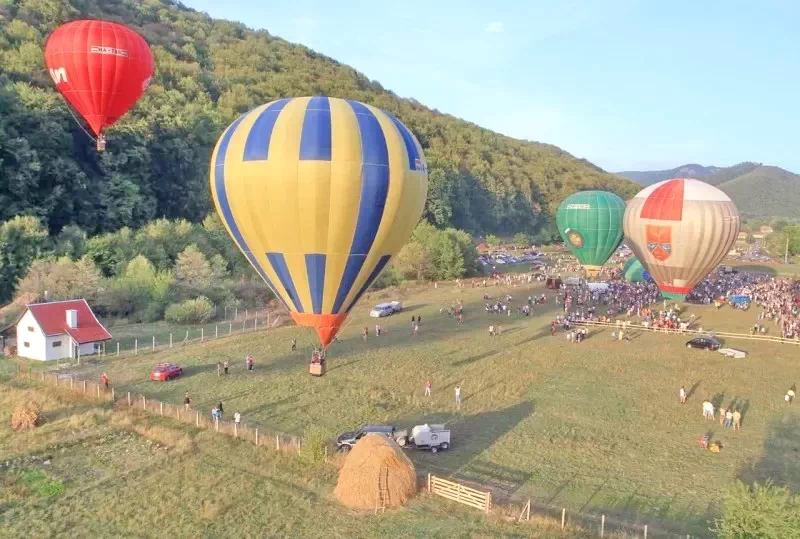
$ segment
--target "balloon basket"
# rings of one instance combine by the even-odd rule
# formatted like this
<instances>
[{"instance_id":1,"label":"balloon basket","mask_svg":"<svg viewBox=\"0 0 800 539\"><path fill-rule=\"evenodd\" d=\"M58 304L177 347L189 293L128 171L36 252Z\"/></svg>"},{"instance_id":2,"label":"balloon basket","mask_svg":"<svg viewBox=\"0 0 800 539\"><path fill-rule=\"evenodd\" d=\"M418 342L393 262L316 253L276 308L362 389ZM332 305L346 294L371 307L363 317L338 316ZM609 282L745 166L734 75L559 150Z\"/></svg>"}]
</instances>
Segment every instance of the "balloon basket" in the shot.
<instances>
[{"instance_id":1,"label":"balloon basket","mask_svg":"<svg viewBox=\"0 0 800 539\"><path fill-rule=\"evenodd\" d=\"M96 142L96 148L98 152L104 152L106 148L106 140L105 138L102 134L97 137Z\"/></svg>"},{"instance_id":2,"label":"balloon basket","mask_svg":"<svg viewBox=\"0 0 800 539\"><path fill-rule=\"evenodd\" d=\"M309 373L310 375L319 377L325 375L326 371L326 363L324 360L320 362L313 362L309 363Z\"/></svg>"}]
</instances>

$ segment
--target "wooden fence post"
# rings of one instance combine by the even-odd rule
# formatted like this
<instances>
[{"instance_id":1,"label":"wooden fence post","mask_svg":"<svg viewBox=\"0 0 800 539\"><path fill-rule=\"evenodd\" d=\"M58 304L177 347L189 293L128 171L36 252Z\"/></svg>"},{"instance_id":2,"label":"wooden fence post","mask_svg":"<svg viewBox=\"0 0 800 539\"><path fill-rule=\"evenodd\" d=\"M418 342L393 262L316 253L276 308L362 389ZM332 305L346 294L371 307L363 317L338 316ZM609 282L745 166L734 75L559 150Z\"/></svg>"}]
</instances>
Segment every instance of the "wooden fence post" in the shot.
<instances>
[{"instance_id":1,"label":"wooden fence post","mask_svg":"<svg viewBox=\"0 0 800 539\"><path fill-rule=\"evenodd\" d=\"M646 523L644 526L644 539L647 539L648 533L648 526Z\"/></svg>"},{"instance_id":2,"label":"wooden fence post","mask_svg":"<svg viewBox=\"0 0 800 539\"><path fill-rule=\"evenodd\" d=\"M324 462L327 463L328 461L328 448L327 443L324 447Z\"/></svg>"},{"instance_id":3,"label":"wooden fence post","mask_svg":"<svg viewBox=\"0 0 800 539\"><path fill-rule=\"evenodd\" d=\"M112 387L111 390L111 398L112 402L115 402L115 388Z\"/></svg>"},{"instance_id":4,"label":"wooden fence post","mask_svg":"<svg viewBox=\"0 0 800 539\"><path fill-rule=\"evenodd\" d=\"M486 508L485 512L488 514L489 514L491 507L491 492L488 492L486 498Z\"/></svg>"},{"instance_id":5,"label":"wooden fence post","mask_svg":"<svg viewBox=\"0 0 800 539\"><path fill-rule=\"evenodd\" d=\"M201 328L201 339L200 337L201 343L204 342L204 328Z\"/></svg>"},{"instance_id":6,"label":"wooden fence post","mask_svg":"<svg viewBox=\"0 0 800 539\"><path fill-rule=\"evenodd\" d=\"M127 392L127 398L128 406L131 406L131 397L130 392Z\"/></svg>"},{"instance_id":7,"label":"wooden fence post","mask_svg":"<svg viewBox=\"0 0 800 539\"><path fill-rule=\"evenodd\" d=\"M142 400L143 410L147 411L146 410L146 398L143 394L142 399Z\"/></svg>"},{"instance_id":8,"label":"wooden fence post","mask_svg":"<svg viewBox=\"0 0 800 539\"><path fill-rule=\"evenodd\" d=\"M218 324L215 324L215 338L218 338L219 336L219 331Z\"/></svg>"},{"instance_id":9,"label":"wooden fence post","mask_svg":"<svg viewBox=\"0 0 800 539\"><path fill-rule=\"evenodd\" d=\"M562 508L561 527L562 531L564 529L565 525L565 508Z\"/></svg>"},{"instance_id":10,"label":"wooden fence post","mask_svg":"<svg viewBox=\"0 0 800 539\"><path fill-rule=\"evenodd\" d=\"M605 514L601 515L601 525L600 536L601 538L604 537L605 519Z\"/></svg>"},{"instance_id":11,"label":"wooden fence post","mask_svg":"<svg viewBox=\"0 0 800 539\"><path fill-rule=\"evenodd\" d=\"M279 451L280 451L280 436L278 435L276 435L276 450Z\"/></svg>"},{"instance_id":12,"label":"wooden fence post","mask_svg":"<svg viewBox=\"0 0 800 539\"><path fill-rule=\"evenodd\" d=\"M249 310L245 309L245 320L247 320L248 316L248 311Z\"/></svg>"},{"instance_id":13,"label":"wooden fence post","mask_svg":"<svg viewBox=\"0 0 800 539\"><path fill-rule=\"evenodd\" d=\"M152 352L155 352L156 341L155 334L152 338Z\"/></svg>"},{"instance_id":14,"label":"wooden fence post","mask_svg":"<svg viewBox=\"0 0 800 539\"><path fill-rule=\"evenodd\" d=\"M243 325L242 332L244 333L246 329L246 321L248 320L244 319L243 321Z\"/></svg>"},{"instance_id":15,"label":"wooden fence post","mask_svg":"<svg viewBox=\"0 0 800 539\"><path fill-rule=\"evenodd\" d=\"M119 356L120 352L120 344L118 341L116 344L116 356Z\"/></svg>"},{"instance_id":16,"label":"wooden fence post","mask_svg":"<svg viewBox=\"0 0 800 539\"><path fill-rule=\"evenodd\" d=\"M257 331L257 322L258 324L257 314L256 317L254 321L254 331Z\"/></svg>"},{"instance_id":17,"label":"wooden fence post","mask_svg":"<svg viewBox=\"0 0 800 539\"><path fill-rule=\"evenodd\" d=\"M239 307L235 308L235 312L233 320L238 320L238 308Z\"/></svg>"},{"instance_id":18,"label":"wooden fence post","mask_svg":"<svg viewBox=\"0 0 800 539\"><path fill-rule=\"evenodd\" d=\"M85 394L87 391L87 381L85 380L83 380L83 393Z\"/></svg>"},{"instance_id":19,"label":"wooden fence post","mask_svg":"<svg viewBox=\"0 0 800 539\"><path fill-rule=\"evenodd\" d=\"M164 415L163 410L163 403L164 402L160 401L160 415L162 416Z\"/></svg>"},{"instance_id":20,"label":"wooden fence post","mask_svg":"<svg viewBox=\"0 0 800 539\"><path fill-rule=\"evenodd\" d=\"M135 339L135 355L138 355L138 339L139 338Z\"/></svg>"},{"instance_id":21,"label":"wooden fence post","mask_svg":"<svg viewBox=\"0 0 800 539\"><path fill-rule=\"evenodd\" d=\"M28 370L29 378L30 379L32 379L32 367L29 366L29 372Z\"/></svg>"},{"instance_id":22,"label":"wooden fence post","mask_svg":"<svg viewBox=\"0 0 800 539\"><path fill-rule=\"evenodd\" d=\"M199 412L199 411L196 411L196 426L200 427Z\"/></svg>"},{"instance_id":23,"label":"wooden fence post","mask_svg":"<svg viewBox=\"0 0 800 539\"><path fill-rule=\"evenodd\" d=\"M219 418L217 417L215 417L215 426L216 432L219 432Z\"/></svg>"},{"instance_id":24,"label":"wooden fence post","mask_svg":"<svg viewBox=\"0 0 800 539\"><path fill-rule=\"evenodd\" d=\"M70 377L70 389L73 390L74 390L74 378L72 377Z\"/></svg>"},{"instance_id":25,"label":"wooden fence post","mask_svg":"<svg viewBox=\"0 0 800 539\"><path fill-rule=\"evenodd\" d=\"M235 421L234 423L234 437L237 438L238 438L238 425Z\"/></svg>"},{"instance_id":26,"label":"wooden fence post","mask_svg":"<svg viewBox=\"0 0 800 539\"><path fill-rule=\"evenodd\" d=\"M100 395L100 384L97 384L97 396L99 399Z\"/></svg>"},{"instance_id":27,"label":"wooden fence post","mask_svg":"<svg viewBox=\"0 0 800 539\"><path fill-rule=\"evenodd\" d=\"M258 446L259 444L258 428L256 428L255 431L255 445Z\"/></svg>"},{"instance_id":28,"label":"wooden fence post","mask_svg":"<svg viewBox=\"0 0 800 539\"><path fill-rule=\"evenodd\" d=\"M232 322L229 322L229 335L233 334L232 333Z\"/></svg>"},{"instance_id":29,"label":"wooden fence post","mask_svg":"<svg viewBox=\"0 0 800 539\"><path fill-rule=\"evenodd\" d=\"M427 487L428 493L431 493L431 474L429 471L427 478Z\"/></svg>"},{"instance_id":30,"label":"wooden fence post","mask_svg":"<svg viewBox=\"0 0 800 539\"><path fill-rule=\"evenodd\" d=\"M43 369L41 372L40 370L41 374L41 379L44 383L45 379L45 374Z\"/></svg>"},{"instance_id":31,"label":"wooden fence post","mask_svg":"<svg viewBox=\"0 0 800 539\"><path fill-rule=\"evenodd\" d=\"M59 384L59 379L58 374L57 372L55 375L55 384L57 388Z\"/></svg>"},{"instance_id":32,"label":"wooden fence post","mask_svg":"<svg viewBox=\"0 0 800 539\"><path fill-rule=\"evenodd\" d=\"M169 338L169 348L171 349L173 346L173 335L174 334L170 333Z\"/></svg>"}]
</instances>

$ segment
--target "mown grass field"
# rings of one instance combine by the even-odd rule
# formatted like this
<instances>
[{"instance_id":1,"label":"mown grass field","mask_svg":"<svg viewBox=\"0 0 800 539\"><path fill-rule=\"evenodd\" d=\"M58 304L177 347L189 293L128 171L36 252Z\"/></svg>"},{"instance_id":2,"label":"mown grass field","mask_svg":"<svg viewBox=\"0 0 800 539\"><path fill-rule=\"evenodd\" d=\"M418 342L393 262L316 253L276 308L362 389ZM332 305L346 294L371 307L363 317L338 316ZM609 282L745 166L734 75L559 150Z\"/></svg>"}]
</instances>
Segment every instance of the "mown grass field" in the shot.
<instances>
[{"instance_id":1,"label":"mown grass field","mask_svg":"<svg viewBox=\"0 0 800 539\"><path fill-rule=\"evenodd\" d=\"M497 499L521 503L529 497L539 504L607 515L629 522L647 523L695 535L705 535L726 489L737 477L746 480L771 478L800 491L800 408L790 410L782 400L787 387L800 380L800 347L732 340L726 344L749 351L747 360L732 360L715 353L685 349L685 337L647 333L635 335L631 342L611 341L609 329L592 329L588 341L571 345L562 334L551 338L548 324L557 310L552 302L536 308L534 317L497 317L484 313L482 294L514 294L515 302L544 291L540 288L444 288L420 290L404 298L406 312L380 320L387 335L374 337L374 320L366 316L368 303L387 298L386 292L365 301L329 352L329 373L323 378L310 378L305 369L313 339L310 330L294 327L280 328L136 358L93 360L83 365L77 375L93 378L106 371L119 392L130 391L177 404L189 390L195 407L207 413L221 399L228 417L239 410L245 422L265 429L301 434L308 428L321 428L331 436L364 423L390 423L409 427L421 422L447 422L453 430L453 448L440 454L410 453L420 473L431 472L491 488ZM744 312L708 307L692 308L705 329L746 333L757 311ZM700 403L706 397L726 406L734 401L744 414L742 432L725 431L718 423L703 420ZM169 383L151 383L146 375L156 361L176 361L185 368L185 377ZM463 326L438 311L461 298L466 306ZM695 440L706 432L725 446L720 454L700 451ZM229 359L232 374L218 378L216 362ZM420 334L412 337L410 315L423 316ZM454 404L454 385L461 384L464 403L459 411ZM246 373L243 359L248 353L256 358L256 372ZM682 383L690 393L689 403L681 407L677 393ZM487 329L490 323L503 325L503 336L490 338ZM423 397L424 380L432 381L433 397ZM363 343L359 331L366 325L371 329L368 341ZM299 351L290 352L290 339L298 338ZM231 453L230 459L242 460L242 453Z\"/></svg>"},{"instance_id":2,"label":"mown grass field","mask_svg":"<svg viewBox=\"0 0 800 539\"><path fill-rule=\"evenodd\" d=\"M501 514L490 517L421 495L406 508L381 515L357 514L337 506L331 494L336 472L335 465L310 465L297 458L159 418L147 417L137 411L114 410L108 405L21 381L0 380L0 537L349 537L453 537L555 537L554 523L511 524ZM8 412L16 403L33 398L43 405L48 422L33 431L13 432L9 429ZM590 533L572 528L569 536L590 537Z\"/></svg>"}]
</instances>

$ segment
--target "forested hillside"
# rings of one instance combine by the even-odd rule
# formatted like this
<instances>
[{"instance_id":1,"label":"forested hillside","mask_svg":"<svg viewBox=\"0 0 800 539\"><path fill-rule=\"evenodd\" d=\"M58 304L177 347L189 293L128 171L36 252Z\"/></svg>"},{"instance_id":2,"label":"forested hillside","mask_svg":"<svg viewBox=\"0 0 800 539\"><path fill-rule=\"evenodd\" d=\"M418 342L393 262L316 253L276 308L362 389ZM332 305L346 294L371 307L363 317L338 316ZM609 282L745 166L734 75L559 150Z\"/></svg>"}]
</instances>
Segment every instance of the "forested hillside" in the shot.
<instances>
[{"instance_id":1,"label":"forested hillside","mask_svg":"<svg viewBox=\"0 0 800 539\"><path fill-rule=\"evenodd\" d=\"M691 164L669 170L655 171L627 171L620 174L645 186L675 177L689 177L699 179L716 186L729 195L743 215L750 217L783 217L793 219L800 219L800 176L775 166L764 166L760 163L752 162L743 162L736 165L724 168Z\"/></svg>"},{"instance_id":2,"label":"forested hillside","mask_svg":"<svg viewBox=\"0 0 800 539\"><path fill-rule=\"evenodd\" d=\"M718 185L720 189L727 193L736 204L740 212L745 215L759 217L785 217L793 219L800 219L800 176L777 167L769 166L760 166L748 172Z\"/></svg>"},{"instance_id":3,"label":"forested hillside","mask_svg":"<svg viewBox=\"0 0 800 539\"><path fill-rule=\"evenodd\" d=\"M300 45L291 44L265 31L253 31L238 23L216 20L166 0L0 0L0 173L0 221L22 213L41 217L52 233L74 223L91 234L141 225L157 217L202 219L210 208L207 179L209 153L224 127L243 111L278 97L323 94L360 100L391 111L412 129L424 147L432 175L426 217L437 226L452 226L479 233L541 232L562 198L580 188L609 188L628 198L636 192L636 186L550 145L518 141L427 108L412 99L402 99L355 70ZM42 49L47 34L63 21L88 17L115 20L132 26L150 42L156 61L156 79L134 110L108 132L109 150L99 155L71 116L61 97L55 92L44 67Z\"/></svg>"}]
</instances>

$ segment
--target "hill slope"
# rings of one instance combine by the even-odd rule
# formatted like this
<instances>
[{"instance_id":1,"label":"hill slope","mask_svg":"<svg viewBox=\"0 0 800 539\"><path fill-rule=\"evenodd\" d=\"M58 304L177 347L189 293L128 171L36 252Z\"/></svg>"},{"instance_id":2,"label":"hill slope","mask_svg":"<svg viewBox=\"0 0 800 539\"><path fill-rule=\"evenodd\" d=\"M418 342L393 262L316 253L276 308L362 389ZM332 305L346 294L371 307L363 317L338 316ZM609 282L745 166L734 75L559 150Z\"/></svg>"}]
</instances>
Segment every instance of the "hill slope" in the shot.
<instances>
[{"instance_id":1,"label":"hill slope","mask_svg":"<svg viewBox=\"0 0 800 539\"><path fill-rule=\"evenodd\" d=\"M777 217L800 218L800 176L775 166L764 166L760 163L750 162L743 162L736 165L724 168L691 164L669 170L657 171L633 171L617 173L645 186L675 177L692 177L716 186L726 192L736 204L742 214L754 217Z\"/></svg>"},{"instance_id":2,"label":"hill slope","mask_svg":"<svg viewBox=\"0 0 800 539\"><path fill-rule=\"evenodd\" d=\"M800 218L800 176L774 166L760 166L747 173L718 185L718 187L728 194L735 203L742 214L757 217L777 217Z\"/></svg>"},{"instance_id":3,"label":"hill slope","mask_svg":"<svg viewBox=\"0 0 800 539\"><path fill-rule=\"evenodd\" d=\"M654 171L628 171L618 172L617 174L636 182L644 186L648 186L668 179L679 177L687 177L699 179L703 179L712 175L722 169L712 166L707 167L697 164L688 164L673 169Z\"/></svg>"},{"instance_id":4,"label":"hill slope","mask_svg":"<svg viewBox=\"0 0 800 539\"><path fill-rule=\"evenodd\" d=\"M391 111L412 129L424 147L431 172L431 188L425 216L439 226L451 225L477 232L508 233L521 230L535 232L543 227L564 197L581 188L608 188L627 198L636 192L636 186L550 145L515 140L430 109L411 99L402 99L355 70L300 45L291 44L264 31L253 31L238 23L216 20L167 0L44 0L0 4L0 162L0 220L22 212L42 216L53 231L73 222L93 233L138 225L155 217L200 219L210 208L207 184L208 156L223 128L244 111L281 96L326 95L356 99ZM63 21L89 17L115 20L132 26L148 40L156 58L156 79L137 106L109 132L109 150L100 156L73 121L60 97L54 91L43 64L42 47L47 34Z\"/></svg>"}]
</instances>

